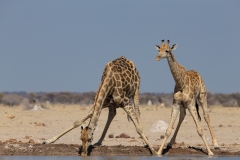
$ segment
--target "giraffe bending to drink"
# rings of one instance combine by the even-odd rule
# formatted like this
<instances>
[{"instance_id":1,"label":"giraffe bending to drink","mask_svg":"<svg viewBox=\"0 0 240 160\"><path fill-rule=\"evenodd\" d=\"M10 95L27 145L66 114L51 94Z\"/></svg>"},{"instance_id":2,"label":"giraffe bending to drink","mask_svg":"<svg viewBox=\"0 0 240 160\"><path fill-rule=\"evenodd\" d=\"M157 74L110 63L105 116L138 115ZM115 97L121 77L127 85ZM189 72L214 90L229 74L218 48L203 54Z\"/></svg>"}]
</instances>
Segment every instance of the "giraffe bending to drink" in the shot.
<instances>
[{"instance_id":1,"label":"giraffe bending to drink","mask_svg":"<svg viewBox=\"0 0 240 160\"><path fill-rule=\"evenodd\" d=\"M137 132L148 146L152 153L152 154L156 154L155 150L151 146L143 132L142 125L140 120L139 99L140 76L133 62L129 60L122 56L108 63L105 68L102 76L101 83L94 99L94 104L92 108L86 116L81 120L76 122L68 129L61 134L46 141L43 143L52 143L57 139L71 130L81 125L85 121L89 118L91 119L88 124L85 128L81 127L81 138L82 142L81 155L85 157L88 153L88 147L90 146L93 139L93 135L96 128L99 117L102 109L108 107L109 109L109 113L107 122L101 137L99 141L96 144L100 145L105 136L111 122L116 114L116 108L120 107L124 110L131 119L135 126ZM130 101L132 98L134 102L134 107Z\"/></svg>"},{"instance_id":2,"label":"giraffe bending to drink","mask_svg":"<svg viewBox=\"0 0 240 160\"><path fill-rule=\"evenodd\" d=\"M192 70L188 71L175 60L172 50L176 50L177 44L174 44L171 48L169 45L169 40L165 45L163 39L161 46L155 46L159 53L156 57L157 62L158 61L166 57L172 74L176 84L175 83L174 93L173 106L171 116L171 120L167 130L166 129L165 137L163 141L157 154L160 155L162 154L163 148L168 138L171 134L174 123L180 111L179 121L177 127L173 136L168 145L171 146L175 142L178 131L183 120L186 114L186 109L188 109L194 120L196 125L197 131L199 135L202 139L207 149L209 155L213 155L206 141L206 139L200 126L200 121L201 119L198 110L198 103L202 107L205 121L206 121L212 137L212 141L215 148L219 148L217 141L213 133L210 123L209 112L208 114L206 95L207 97L206 88L204 84L204 81L200 75L196 71Z\"/></svg>"}]
</instances>

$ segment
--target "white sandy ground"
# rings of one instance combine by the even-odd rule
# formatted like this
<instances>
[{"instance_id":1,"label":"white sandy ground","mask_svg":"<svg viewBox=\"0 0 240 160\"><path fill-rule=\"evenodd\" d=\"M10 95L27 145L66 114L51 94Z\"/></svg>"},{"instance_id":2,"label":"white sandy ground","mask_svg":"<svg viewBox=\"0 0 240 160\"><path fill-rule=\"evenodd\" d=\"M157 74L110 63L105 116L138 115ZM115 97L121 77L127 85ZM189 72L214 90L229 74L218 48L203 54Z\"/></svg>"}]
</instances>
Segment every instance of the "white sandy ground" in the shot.
<instances>
[{"instance_id":1,"label":"white sandy ground","mask_svg":"<svg viewBox=\"0 0 240 160\"><path fill-rule=\"evenodd\" d=\"M44 139L48 139L58 134L67 128L71 126L74 121L82 119L86 113L90 110L91 106L70 105L47 105L48 109L40 110L23 110L22 106L14 107L8 107L0 105L0 141L5 141L9 139L17 139L17 141L27 142L30 140L25 136L28 136L36 142L34 143L42 143ZM240 150L240 107L226 107L214 106L216 107L209 107L211 124L215 135L218 141L220 148L233 147L235 146L235 150ZM104 140L102 145L122 145L126 146L135 145L141 146L142 144L141 140L138 135L132 122L128 122L126 114L121 108L117 108L117 114L112 122ZM140 106L141 114L141 119L145 135L146 135L153 146L157 146L161 144L162 140L159 136L164 135L165 131L157 132L151 132L150 129L154 123L160 120L165 122L168 124L170 120L171 108L161 108L156 110L155 106ZM176 141L179 143L183 142L187 145L194 146L203 146L203 142L197 133L194 121L187 110L187 114L178 134ZM65 135L54 143L77 144L81 144L79 137L80 137L80 126ZM99 139L106 122L108 114L108 109L104 109L100 116L97 129L94 134L93 145ZM206 123L203 117L201 107L200 109L200 114L202 118L201 125L210 148L213 148L210 134ZM124 133L130 136L132 138L109 138L108 135L112 133L114 137ZM4 116L5 111L9 115L14 115L15 119L9 119ZM46 124L44 126L36 126L34 122ZM177 124L177 120L175 124L175 128Z\"/></svg>"}]
</instances>

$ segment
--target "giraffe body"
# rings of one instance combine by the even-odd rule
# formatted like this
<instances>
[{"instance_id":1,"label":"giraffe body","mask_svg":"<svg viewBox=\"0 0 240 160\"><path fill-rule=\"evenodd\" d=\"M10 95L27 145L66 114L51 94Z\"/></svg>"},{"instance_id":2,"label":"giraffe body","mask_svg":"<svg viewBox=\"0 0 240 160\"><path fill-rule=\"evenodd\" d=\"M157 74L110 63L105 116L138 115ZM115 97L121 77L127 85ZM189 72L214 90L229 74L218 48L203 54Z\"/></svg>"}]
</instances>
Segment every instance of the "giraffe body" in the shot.
<instances>
[{"instance_id":1,"label":"giraffe body","mask_svg":"<svg viewBox=\"0 0 240 160\"><path fill-rule=\"evenodd\" d=\"M157 62L158 61L164 58L167 58L170 69L176 84L175 85L174 91L173 106L172 110L171 119L168 129L166 130L165 137L157 154L161 155L165 144L168 138L171 134L172 128L177 117L180 111L179 121L177 127L173 136L168 145L171 146L175 142L178 131L184 118L186 114L186 108L190 112L195 122L198 134L202 139L207 149L209 155L213 155L207 143L204 135L199 123L200 117L198 110L198 103L202 107L205 121L206 121L210 131L212 137L212 141L215 148L219 148L217 142L210 125L210 121L208 112L207 108L207 104L206 95L207 97L206 88L204 82L200 74L193 70L188 71L175 60L172 50L176 49L176 44L169 48L169 41L165 45L163 40L161 47L157 46L155 47L159 52L156 58Z\"/></svg>"},{"instance_id":2,"label":"giraffe body","mask_svg":"<svg viewBox=\"0 0 240 160\"><path fill-rule=\"evenodd\" d=\"M108 119L103 132L99 140L95 145L101 145L103 140L112 121L116 114L116 108L123 108L124 110L133 122L136 128L137 132L148 146L153 154L156 154L155 150L152 148L142 130L142 125L140 120L139 99L139 95L140 77L138 72L133 62L129 60L124 57L121 57L108 63L105 68L102 76L101 83L96 94L94 98L94 105L85 117L81 120L74 122L72 126L60 134L50 139L43 142L44 144L48 143L52 143L68 132L75 128L79 127L85 121L90 118L89 124L85 128L81 126L81 136L80 138L82 141L81 155L84 156L88 154L88 147L90 146L93 139L94 130L96 129L97 124L102 108L109 108ZM134 102L134 107L130 101L132 98Z\"/></svg>"},{"instance_id":3,"label":"giraffe body","mask_svg":"<svg viewBox=\"0 0 240 160\"><path fill-rule=\"evenodd\" d=\"M123 108L124 110L131 119L136 127L137 133L141 136L144 141L149 147L153 154L155 154L154 148L152 148L143 132L141 123L140 119L139 102L139 95L140 77L136 68L132 61L128 60L124 57L121 57L117 59L108 63L105 68L103 74L101 83L95 98L93 113L88 125L86 128L82 128L81 141L82 139L82 151L81 155L84 156L88 154L87 150L93 139L94 130L97 125L98 120L103 106L110 105L109 109L119 107ZM132 98L134 101L134 108L130 101Z\"/></svg>"}]
</instances>

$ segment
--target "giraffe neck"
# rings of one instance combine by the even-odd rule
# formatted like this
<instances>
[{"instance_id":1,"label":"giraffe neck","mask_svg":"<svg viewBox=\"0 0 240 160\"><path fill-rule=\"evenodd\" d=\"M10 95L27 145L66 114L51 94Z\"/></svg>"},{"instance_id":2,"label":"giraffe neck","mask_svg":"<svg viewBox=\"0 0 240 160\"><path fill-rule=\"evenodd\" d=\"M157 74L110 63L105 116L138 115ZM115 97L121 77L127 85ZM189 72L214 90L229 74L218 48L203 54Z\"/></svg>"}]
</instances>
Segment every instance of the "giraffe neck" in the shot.
<instances>
[{"instance_id":1,"label":"giraffe neck","mask_svg":"<svg viewBox=\"0 0 240 160\"><path fill-rule=\"evenodd\" d=\"M177 87L179 88L177 89L182 89L184 86L184 78L183 78L186 73L186 69L177 62L175 58L174 57L174 62L171 57L169 57L167 58L170 69L174 79Z\"/></svg>"},{"instance_id":2,"label":"giraffe neck","mask_svg":"<svg viewBox=\"0 0 240 160\"><path fill-rule=\"evenodd\" d=\"M109 84L112 78L112 73L110 70L109 72L107 71L108 72L103 78L102 76L102 81L99 87L97 94L96 94L93 108L94 108L93 114L89 122L88 127L89 128L93 129L94 132L94 128L97 126L97 122L101 112L104 101L108 94L110 90L111 86Z\"/></svg>"}]
</instances>

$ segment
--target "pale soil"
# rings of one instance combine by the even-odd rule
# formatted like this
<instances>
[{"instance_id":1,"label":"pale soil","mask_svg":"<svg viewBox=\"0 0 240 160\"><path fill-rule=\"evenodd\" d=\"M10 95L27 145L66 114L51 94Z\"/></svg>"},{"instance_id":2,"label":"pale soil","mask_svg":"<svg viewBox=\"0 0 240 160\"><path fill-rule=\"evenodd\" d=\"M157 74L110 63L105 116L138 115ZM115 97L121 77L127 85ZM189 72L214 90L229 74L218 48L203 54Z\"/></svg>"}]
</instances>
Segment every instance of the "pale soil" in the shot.
<instances>
[{"instance_id":1,"label":"pale soil","mask_svg":"<svg viewBox=\"0 0 240 160\"><path fill-rule=\"evenodd\" d=\"M23 110L22 106L12 107L0 106L0 141L3 142L10 139L15 139L22 142L27 142L31 139L36 143L42 143L44 139L48 139L58 134L67 128L71 126L74 121L79 120L90 110L91 106L67 105L48 105L48 109L33 111L35 110ZM222 151L240 152L240 107L237 108L233 107L216 107L210 107L210 114L211 124L219 145ZM121 108L118 108L116 116L112 122L103 142L103 146L114 146L118 145L129 146L142 146L142 142L138 135L132 122L128 122L126 114ZM155 106L140 106L141 114L141 119L145 135L146 135L153 146L158 148L162 141L159 137L165 133L163 132L150 132L151 125L159 120L163 120L168 124L170 120L171 108L161 108L156 110ZM197 133L194 121L188 112L187 113L186 117L181 127L177 137L177 143L184 142L185 147L191 146L206 149L201 139ZM71 131L55 142L55 144L75 144L80 145L80 127ZM98 128L95 132L94 136L93 145L99 139L106 122L108 114L108 109L104 109L101 114L99 119ZM202 120L201 124L208 143L211 149L213 148L209 131L202 115L201 107L200 110L200 115L202 116ZM123 133L124 133L130 136L130 138L109 138L108 135L112 133L115 137ZM12 119L6 118L4 114L6 111L8 115L16 116ZM36 126L36 124L43 124L46 126Z\"/></svg>"}]
</instances>

